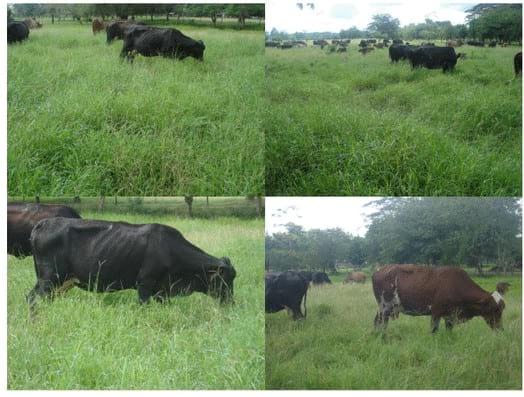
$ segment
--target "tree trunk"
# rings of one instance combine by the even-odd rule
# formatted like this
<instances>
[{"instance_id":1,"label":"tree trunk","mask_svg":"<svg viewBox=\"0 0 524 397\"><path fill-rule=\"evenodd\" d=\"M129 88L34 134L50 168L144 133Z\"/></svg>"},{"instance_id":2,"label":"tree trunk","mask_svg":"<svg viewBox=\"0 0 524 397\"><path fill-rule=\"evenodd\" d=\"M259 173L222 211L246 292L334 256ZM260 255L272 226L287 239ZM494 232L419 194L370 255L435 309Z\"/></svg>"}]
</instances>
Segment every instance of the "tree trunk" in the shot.
<instances>
[{"instance_id":1,"label":"tree trunk","mask_svg":"<svg viewBox=\"0 0 524 397\"><path fill-rule=\"evenodd\" d=\"M258 195L256 199L256 206L257 216L260 218L262 215L262 196L260 195Z\"/></svg>"},{"instance_id":2,"label":"tree trunk","mask_svg":"<svg viewBox=\"0 0 524 397\"><path fill-rule=\"evenodd\" d=\"M116 194L114 197L114 204L117 205L118 204L118 200Z\"/></svg>"},{"instance_id":3,"label":"tree trunk","mask_svg":"<svg viewBox=\"0 0 524 397\"><path fill-rule=\"evenodd\" d=\"M477 262L477 268L479 276L483 276L482 265L481 263Z\"/></svg>"},{"instance_id":4,"label":"tree trunk","mask_svg":"<svg viewBox=\"0 0 524 397\"><path fill-rule=\"evenodd\" d=\"M169 12L166 12L166 21L169 21Z\"/></svg>"},{"instance_id":5,"label":"tree trunk","mask_svg":"<svg viewBox=\"0 0 524 397\"><path fill-rule=\"evenodd\" d=\"M38 196L35 197L35 202L38 203L40 203L40 197Z\"/></svg>"},{"instance_id":6,"label":"tree trunk","mask_svg":"<svg viewBox=\"0 0 524 397\"><path fill-rule=\"evenodd\" d=\"M193 200L193 196L184 196L184 199L186 203L188 206L188 213L190 218L194 217L193 216L192 208Z\"/></svg>"},{"instance_id":7,"label":"tree trunk","mask_svg":"<svg viewBox=\"0 0 524 397\"><path fill-rule=\"evenodd\" d=\"M54 23L54 14L51 14L52 22L53 25Z\"/></svg>"},{"instance_id":8,"label":"tree trunk","mask_svg":"<svg viewBox=\"0 0 524 397\"><path fill-rule=\"evenodd\" d=\"M98 210L101 211L104 209L105 201L105 195L104 197L103 195L99 197Z\"/></svg>"}]
</instances>

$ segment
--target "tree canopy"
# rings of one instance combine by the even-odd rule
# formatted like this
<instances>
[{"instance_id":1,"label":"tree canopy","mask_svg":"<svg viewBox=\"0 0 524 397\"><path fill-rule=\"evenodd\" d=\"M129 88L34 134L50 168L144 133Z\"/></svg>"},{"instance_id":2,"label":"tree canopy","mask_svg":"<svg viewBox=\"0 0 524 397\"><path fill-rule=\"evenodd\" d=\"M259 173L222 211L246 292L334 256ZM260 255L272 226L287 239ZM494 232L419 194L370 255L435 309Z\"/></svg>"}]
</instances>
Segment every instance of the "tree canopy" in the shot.
<instances>
[{"instance_id":1,"label":"tree canopy","mask_svg":"<svg viewBox=\"0 0 524 397\"><path fill-rule=\"evenodd\" d=\"M219 14L228 17L238 18L242 16L245 18L250 17L264 18L265 12L265 8L264 4L139 4L135 3L131 4L65 4L49 3L45 4L29 3L17 3L9 6L15 18L48 16L57 17L87 18L90 17L115 17L126 18L131 16L160 15L165 16L174 15L188 17L208 17Z\"/></svg>"},{"instance_id":2,"label":"tree canopy","mask_svg":"<svg viewBox=\"0 0 524 397\"><path fill-rule=\"evenodd\" d=\"M370 37L379 39L384 38L390 39L400 37L405 39L440 40L473 38L484 40L492 39L509 42L514 41L520 42L522 34L522 4L503 4L489 3L487 4L478 4L467 10L466 23L454 25L449 21L436 21L428 19L421 23L412 23L401 27L398 19L388 14L374 14L371 21L364 31L354 26L347 29L343 29L339 32L298 32L294 33L280 32L274 28L267 38L274 40L287 40L357 38L363 38Z\"/></svg>"},{"instance_id":3,"label":"tree canopy","mask_svg":"<svg viewBox=\"0 0 524 397\"><path fill-rule=\"evenodd\" d=\"M477 267L481 272L483 264L491 264L503 270L507 270L521 263L521 222L522 214L519 200L515 198L387 198L373 202L379 209L369 217L370 225L365 237L349 235L340 229L316 230L305 230L300 226L288 224L286 232L266 236L266 268L274 270L301 269L313 269L334 270L339 263L355 267L393 263L408 263L434 265L466 266Z\"/></svg>"},{"instance_id":4,"label":"tree canopy","mask_svg":"<svg viewBox=\"0 0 524 397\"><path fill-rule=\"evenodd\" d=\"M367 28L371 36L378 38L394 38L398 37L398 35L400 24L399 20L397 18L393 18L390 14L377 14L372 16L372 22L368 24Z\"/></svg>"}]
</instances>

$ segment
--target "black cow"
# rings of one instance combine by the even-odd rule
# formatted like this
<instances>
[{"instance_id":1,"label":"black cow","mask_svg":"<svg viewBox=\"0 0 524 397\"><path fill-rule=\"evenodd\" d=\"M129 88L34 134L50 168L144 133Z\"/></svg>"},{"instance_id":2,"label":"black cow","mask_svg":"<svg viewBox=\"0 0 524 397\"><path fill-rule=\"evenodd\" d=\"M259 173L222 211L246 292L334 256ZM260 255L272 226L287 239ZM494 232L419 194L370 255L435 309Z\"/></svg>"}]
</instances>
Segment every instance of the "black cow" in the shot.
<instances>
[{"instance_id":1,"label":"black cow","mask_svg":"<svg viewBox=\"0 0 524 397\"><path fill-rule=\"evenodd\" d=\"M312 282L313 276L313 272L309 271L298 271L298 272L302 277L308 281L308 283Z\"/></svg>"},{"instance_id":2,"label":"black cow","mask_svg":"<svg viewBox=\"0 0 524 397\"><path fill-rule=\"evenodd\" d=\"M403 40L399 39L393 39L392 42L394 44L403 44Z\"/></svg>"},{"instance_id":3,"label":"black cow","mask_svg":"<svg viewBox=\"0 0 524 397\"><path fill-rule=\"evenodd\" d=\"M7 30L7 40L8 44L17 42L21 42L27 39L29 35L29 29L25 23L17 21L12 22L8 23Z\"/></svg>"},{"instance_id":4,"label":"black cow","mask_svg":"<svg viewBox=\"0 0 524 397\"><path fill-rule=\"evenodd\" d=\"M312 282L314 285L331 284L331 281L328 276L325 272L314 272L312 276Z\"/></svg>"},{"instance_id":5,"label":"black cow","mask_svg":"<svg viewBox=\"0 0 524 397\"><path fill-rule=\"evenodd\" d=\"M514 57L514 68L515 76L521 75L522 73L522 52L518 52Z\"/></svg>"},{"instance_id":6,"label":"black cow","mask_svg":"<svg viewBox=\"0 0 524 397\"><path fill-rule=\"evenodd\" d=\"M409 52L408 54L408 58L413 68L420 67L424 67L430 69L437 69L442 68L443 72L449 71L453 71L460 54L457 56L453 47L434 47L431 46L427 47L421 47Z\"/></svg>"},{"instance_id":7,"label":"black cow","mask_svg":"<svg viewBox=\"0 0 524 397\"><path fill-rule=\"evenodd\" d=\"M125 32L124 39L124 43L121 55L129 60L133 60L133 54L136 52L144 56L156 56L173 57L179 59L183 59L189 56L202 61L205 48L204 42L200 40L196 41L183 34L178 30L173 28L153 28L141 26L132 26Z\"/></svg>"},{"instance_id":8,"label":"black cow","mask_svg":"<svg viewBox=\"0 0 524 397\"><path fill-rule=\"evenodd\" d=\"M158 301L163 301L172 296L181 295L188 295L195 291L207 294L223 303L232 302L233 296L233 283L236 273L229 259L225 257L219 259L208 254L185 239L178 230L161 224L150 224L136 225L127 223L63 218L42 219L34 228L30 237L34 258L37 282L26 298L32 308L36 295L47 297L53 296L55 291L68 289L75 285L86 290L98 292L109 292L127 289L137 289L140 303L147 303L151 297Z\"/></svg>"},{"instance_id":9,"label":"black cow","mask_svg":"<svg viewBox=\"0 0 524 397\"><path fill-rule=\"evenodd\" d=\"M389 50L389 55L391 62L397 62L400 60L404 60L408 59L408 57L409 53L419 47L408 45L401 45L395 44L391 46L390 46L388 52Z\"/></svg>"},{"instance_id":10,"label":"black cow","mask_svg":"<svg viewBox=\"0 0 524 397\"><path fill-rule=\"evenodd\" d=\"M492 48L495 47L496 47L497 43L497 42L493 40L494 41L490 41L488 45L488 46Z\"/></svg>"},{"instance_id":11,"label":"black cow","mask_svg":"<svg viewBox=\"0 0 524 397\"><path fill-rule=\"evenodd\" d=\"M307 315L306 301L309 282L297 272L291 271L280 273L265 274L265 313L274 313L286 309L291 310L293 319L305 318ZM304 314L301 309L302 299L304 304Z\"/></svg>"},{"instance_id":12,"label":"black cow","mask_svg":"<svg viewBox=\"0 0 524 397\"><path fill-rule=\"evenodd\" d=\"M114 21L107 24L105 29L106 31L106 44L110 44L116 39L124 40L125 32L130 28L134 26L144 26L145 28L145 23L140 21Z\"/></svg>"},{"instance_id":13,"label":"black cow","mask_svg":"<svg viewBox=\"0 0 524 397\"><path fill-rule=\"evenodd\" d=\"M473 46L484 47L485 43L481 41L473 40L470 40L466 41L466 44Z\"/></svg>"},{"instance_id":14,"label":"black cow","mask_svg":"<svg viewBox=\"0 0 524 397\"><path fill-rule=\"evenodd\" d=\"M32 229L40 220L53 217L76 218L80 218L80 215L72 208L62 205L49 205L25 203L12 203L7 206L7 253L19 257L23 257L32 255L30 241L30 237Z\"/></svg>"}]
</instances>

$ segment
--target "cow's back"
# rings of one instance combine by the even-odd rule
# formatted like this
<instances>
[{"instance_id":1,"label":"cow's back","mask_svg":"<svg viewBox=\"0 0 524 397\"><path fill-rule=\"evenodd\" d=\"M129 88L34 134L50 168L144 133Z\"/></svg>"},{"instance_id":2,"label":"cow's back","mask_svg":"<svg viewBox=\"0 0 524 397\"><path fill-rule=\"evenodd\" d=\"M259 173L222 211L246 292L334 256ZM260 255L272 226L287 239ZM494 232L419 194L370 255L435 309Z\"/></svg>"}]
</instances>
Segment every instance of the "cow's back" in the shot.
<instances>
[{"instance_id":1,"label":"cow's back","mask_svg":"<svg viewBox=\"0 0 524 397\"><path fill-rule=\"evenodd\" d=\"M150 232L150 225L132 225L122 222L110 222L56 217L42 220L35 226L31 234L31 242L36 267L47 271L51 266L59 275L78 279L81 285L93 287L95 281L99 290L133 288L136 282L136 278L142 264Z\"/></svg>"},{"instance_id":2,"label":"cow's back","mask_svg":"<svg viewBox=\"0 0 524 397\"><path fill-rule=\"evenodd\" d=\"M411 314L428 314L433 305L450 306L448 307L459 305L463 302L479 302L486 298L489 294L476 284L463 269L452 267L436 267L409 265L390 265L377 270L372 276L373 289L377 302L386 301L399 301L404 312Z\"/></svg>"}]
</instances>

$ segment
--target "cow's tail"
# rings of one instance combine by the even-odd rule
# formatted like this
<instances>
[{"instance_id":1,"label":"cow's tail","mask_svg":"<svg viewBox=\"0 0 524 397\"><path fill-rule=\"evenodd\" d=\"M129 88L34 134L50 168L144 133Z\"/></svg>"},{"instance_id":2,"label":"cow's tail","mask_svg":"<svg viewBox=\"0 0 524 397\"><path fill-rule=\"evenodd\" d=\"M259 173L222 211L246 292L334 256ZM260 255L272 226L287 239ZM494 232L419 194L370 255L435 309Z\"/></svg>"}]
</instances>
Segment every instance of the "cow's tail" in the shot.
<instances>
[{"instance_id":1,"label":"cow's tail","mask_svg":"<svg viewBox=\"0 0 524 397\"><path fill-rule=\"evenodd\" d=\"M306 304L308 288L307 287L304 295L303 303L304 305L304 317L307 317L307 308ZM308 286L309 288L309 285Z\"/></svg>"}]
</instances>

